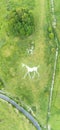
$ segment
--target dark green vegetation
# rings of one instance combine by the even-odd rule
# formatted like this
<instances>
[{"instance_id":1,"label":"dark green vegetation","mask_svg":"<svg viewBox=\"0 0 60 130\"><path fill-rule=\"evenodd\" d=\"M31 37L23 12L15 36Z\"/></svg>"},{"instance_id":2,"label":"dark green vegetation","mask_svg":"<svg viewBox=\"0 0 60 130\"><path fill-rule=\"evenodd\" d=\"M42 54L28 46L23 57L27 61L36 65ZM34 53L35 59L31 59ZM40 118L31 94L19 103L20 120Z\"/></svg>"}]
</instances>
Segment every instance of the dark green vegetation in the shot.
<instances>
[{"instance_id":1,"label":"dark green vegetation","mask_svg":"<svg viewBox=\"0 0 60 130\"><path fill-rule=\"evenodd\" d=\"M9 21L8 25L11 32L13 34L16 36L25 37L23 36L28 36L32 34L34 30L34 20L33 15L31 11L31 10L24 8L20 8L22 7L16 9L12 11L11 11L10 15L7 17L9 17Z\"/></svg>"},{"instance_id":2,"label":"dark green vegetation","mask_svg":"<svg viewBox=\"0 0 60 130\"><path fill-rule=\"evenodd\" d=\"M36 118L42 126L45 126L46 124L47 111L48 103L49 92L51 84L52 76L53 72L54 60L55 56L56 44L54 41L54 34L49 34L54 32L52 31L54 30L47 29L51 27L50 22L50 14L48 14L49 11L47 1L45 0L8 0L4 0L0 1L1 8L0 9L0 76L5 82L5 86L1 86L1 88L9 94L7 95L12 95L12 97L17 97L18 102L21 101L23 101L23 106L28 110L26 107L27 104L32 109L34 114L35 114ZM31 35L22 39L20 35L16 34L15 33L17 33L16 31L13 33L16 35L12 35L12 31L9 30L9 27L14 24L10 24L10 26L8 26L8 25L10 14L13 15L14 15L14 18L16 18L14 12L13 14L13 10L17 11L19 12L19 11L22 6L23 9L27 9L31 10L32 14L33 14L35 30L34 31ZM1 108L0 106L1 111L0 118L3 118L4 122L5 120L5 125L3 121L2 120L2 124L0 121L0 129L3 130L3 125L6 130L10 123L10 127L7 129L13 130L17 129L26 130L33 129L32 126L32 124L28 123L30 124L25 123L27 122L26 118L22 121L19 114L19 119L17 116L16 118L16 113L13 112L9 114L10 108L4 109L6 106L5 104L1 102ZM28 75L24 80L23 78L26 72L26 68L24 68L22 67L22 63L24 63L31 67L40 65L41 66L37 69L40 75L39 79L37 75L36 75L34 79L30 79ZM56 128L53 125L56 120L55 115L55 113L57 117L57 112L52 102L53 109L52 112L52 117L51 121L52 127L53 130L60 130ZM28 52L27 50L31 48L32 44L33 43L34 43L34 47L33 54L28 54ZM11 121L12 123L13 121L13 117L17 123L15 126L14 122L12 127ZM59 106L59 101L57 96L56 101L56 107L58 102L58 108ZM59 87L59 84L57 80L55 87L56 87L57 90L57 82ZM55 97L54 95L54 101L55 99L56 95ZM18 27L17 31L19 30L20 31ZM13 111L13 108L10 110ZM54 90L55 92L56 94L56 90ZM19 25L17 24L16 24L17 26ZM60 66L56 67L59 68L59 67ZM57 94L59 92L58 90ZM4 115L2 114L3 112L4 114ZM59 109L58 112L59 114ZM6 116L6 121L5 119ZM7 118L10 117L9 119ZM24 123L24 128L23 126ZM20 126L19 128L17 127Z\"/></svg>"}]
</instances>

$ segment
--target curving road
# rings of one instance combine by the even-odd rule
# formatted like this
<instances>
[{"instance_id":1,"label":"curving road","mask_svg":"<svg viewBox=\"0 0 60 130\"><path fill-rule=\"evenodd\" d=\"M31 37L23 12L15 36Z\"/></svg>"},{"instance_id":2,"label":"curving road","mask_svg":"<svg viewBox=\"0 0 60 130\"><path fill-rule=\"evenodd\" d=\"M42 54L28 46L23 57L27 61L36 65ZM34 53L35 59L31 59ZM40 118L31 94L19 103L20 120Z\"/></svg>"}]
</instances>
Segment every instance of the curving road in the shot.
<instances>
[{"instance_id":1,"label":"curving road","mask_svg":"<svg viewBox=\"0 0 60 130\"><path fill-rule=\"evenodd\" d=\"M37 129L37 130L41 130L41 128L39 124L36 120L37 119L33 119L35 118L23 108L20 106L13 100L7 96L3 94L0 94L0 98L6 101L11 104L15 107L16 107L16 109L23 113L33 124Z\"/></svg>"}]
</instances>

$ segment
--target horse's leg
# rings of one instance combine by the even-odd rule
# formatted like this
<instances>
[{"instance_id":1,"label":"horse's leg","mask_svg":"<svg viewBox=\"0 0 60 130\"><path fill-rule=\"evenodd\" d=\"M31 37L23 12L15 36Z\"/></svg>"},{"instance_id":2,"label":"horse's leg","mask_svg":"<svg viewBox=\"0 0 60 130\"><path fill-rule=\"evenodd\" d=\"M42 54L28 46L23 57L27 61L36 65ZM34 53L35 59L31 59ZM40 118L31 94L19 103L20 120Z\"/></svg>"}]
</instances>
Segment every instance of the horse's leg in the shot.
<instances>
[{"instance_id":1,"label":"horse's leg","mask_svg":"<svg viewBox=\"0 0 60 130\"><path fill-rule=\"evenodd\" d=\"M24 76L24 78L28 75L28 71Z\"/></svg>"},{"instance_id":2,"label":"horse's leg","mask_svg":"<svg viewBox=\"0 0 60 130\"><path fill-rule=\"evenodd\" d=\"M37 70L36 72L39 78L39 76L40 76Z\"/></svg>"},{"instance_id":3,"label":"horse's leg","mask_svg":"<svg viewBox=\"0 0 60 130\"><path fill-rule=\"evenodd\" d=\"M28 72L29 77L31 78L30 72Z\"/></svg>"},{"instance_id":4,"label":"horse's leg","mask_svg":"<svg viewBox=\"0 0 60 130\"><path fill-rule=\"evenodd\" d=\"M34 70L34 74L32 78L32 80L35 76L35 72Z\"/></svg>"}]
</instances>

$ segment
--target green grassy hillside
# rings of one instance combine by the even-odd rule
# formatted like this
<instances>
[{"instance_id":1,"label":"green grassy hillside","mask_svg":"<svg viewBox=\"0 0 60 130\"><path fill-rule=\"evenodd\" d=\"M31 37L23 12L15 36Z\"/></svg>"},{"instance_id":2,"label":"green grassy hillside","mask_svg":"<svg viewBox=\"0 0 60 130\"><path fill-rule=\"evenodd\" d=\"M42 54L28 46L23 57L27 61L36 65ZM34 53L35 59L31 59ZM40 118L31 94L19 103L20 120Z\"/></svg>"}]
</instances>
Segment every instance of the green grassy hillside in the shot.
<instances>
[{"instance_id":1,"label":"green grassy hillside","mask_svg":"<svg viewBox=\"0 0 60 130\"><path fill-rule=\"evenodd\" d=\"M49 16L48 10L49 12L48 6L48 2L45 0L20 0L3 0L1 1L0 2L0 48L0 76L4 81L5 85L0 85L0 89L1 89L9 94L7 95L12 95L12 97L16 97L26 105L23 106L27 109L25 106L28 105L32 110L35 115L36 118L41 125L44 126L46 125L47 112L48 104L49 92L51 84L53 69L55 52L56 48L56 45L54 45L54 40L49 39L48 32L49 20ZM9 31L8 22L8 18L11 11L11 10L21 8L19 7L29 8L33 13L34 20L35 24L35 32L31 35L28 37L24 37L23 39L19 36L13 36ZM0 103L1 105L0 109L1 111L0 118L2 118L2 120L0 123L0 128L1 130L5 129L12 130L18 129L25 130L35 129L24 116L20 113L18 117L17 115L12 108L9 108L7 104L6 104L1 101ZM51 119L52 129L55 130L56 127L53 127L53 125L55 121L55 114L59 113L59 100L56 99L60 98L57 96L56 98L56 91L59 92L59 88L58 86L58 91L57 88L57 84L58 84L59 87L59 78L58 70L56 74L55 86L54 95L52 105L52 117ZM30 73L31 79L28 74L24 79L24 75L26 74L27 70L25 67L22 67L22 62L30 67L39 66L38 70L39 76L39 78L37 72L34 78L32 78L34 74L35 73ZM31 53L29 53L27 51L33 47L34 48L31 55ZM56 9L56 11L59 4L57 0ZM56 106L57 108L57 113L55 109L55 108ZM16 122L13 122L13 118L14 120ZM56 16L58 17L57 14L56 12ZM59 66L59 62L58 60L58 64ZM4 126L2 125L4 122ZM60 22L58 23L57 21L58 25ZM11 113L8 112L11 111ZM58 121L57 124L58 126ZM57 77L58 75L58 79ZM9 126L10 124L10 128Z\"/></svg>"}]
</instances>

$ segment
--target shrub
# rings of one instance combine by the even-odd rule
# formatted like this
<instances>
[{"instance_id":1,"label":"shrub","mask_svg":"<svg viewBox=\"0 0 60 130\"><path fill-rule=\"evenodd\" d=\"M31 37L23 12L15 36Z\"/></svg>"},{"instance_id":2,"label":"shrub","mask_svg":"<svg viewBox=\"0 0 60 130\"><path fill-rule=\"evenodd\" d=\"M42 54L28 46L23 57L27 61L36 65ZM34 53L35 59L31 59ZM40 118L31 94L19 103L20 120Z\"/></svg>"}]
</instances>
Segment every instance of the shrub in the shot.
<instances>
[{"instance_id":1,"label":"shrub","mask_svg":"<svg viewBox=\"0 0 60 130\"><path fill-rule=\"evenodd\" d=\"M50 27L49 25L48 29L48 33L49 39L53 40L54 38L54 31L51 25Z\"/></svg>"},{"instance_id":2,"label":"shrub","mask_svg":"<svg viewBox=\"0 0 60 130\"><path fill-rule=\"evenodd\" d=\"M49 37L51 40L54 39L54 33L52 31L50 34L49 32Z\"/></svg>"},{"instance_id":3,"label":"shrub","mask_svg":"<svg viewBox=\"0 0 60 130\"><path fill-rule=\"evenodd\" d=\"M48 28L48 32L51 33L52 31L52 27L50 25Z\"/></svg>"}]
</instances>

